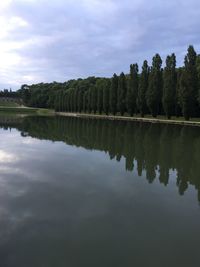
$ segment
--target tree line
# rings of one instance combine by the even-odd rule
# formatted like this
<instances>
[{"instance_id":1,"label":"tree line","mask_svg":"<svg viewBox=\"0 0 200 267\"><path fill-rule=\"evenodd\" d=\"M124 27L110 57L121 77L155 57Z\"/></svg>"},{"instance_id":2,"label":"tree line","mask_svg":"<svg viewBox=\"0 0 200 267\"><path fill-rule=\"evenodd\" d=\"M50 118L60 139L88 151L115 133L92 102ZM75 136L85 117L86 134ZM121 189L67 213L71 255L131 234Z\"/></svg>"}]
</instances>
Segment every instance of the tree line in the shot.
<instances>
[{"instance_id":1,"label":"tree line","mask_svg":"<svg viewBox=\"0 0 200 267\"><path fill-rule=\"evenodd\" d=\"M12 89L7 90L9 89L3 89L5 90L0 90L0 98L19 98L20 96L21 95L17 92L10 90Z\"/></svg>"},{"instance_id":2,"label":"tree line","mask_svg":"<svg viewBox=\"0 0 200 267\"><path fill-rule=\"evenodd\" d=\"M141 71L139 74L139 68L137 63L130 65L130 70L129 74L120 73L120 75L114 74L112 78L106 78L90 77L86 79L70 80L64 83L43 83L31 85L23 85L18 92L22 97L26 105L34 107L47 108L51 108L57 111L67 112L92 113L119 115L129 114L131 116L138 114L142 117L150 113L154 118L160 115L165 115L169 119L173 116L183 116L187 121L192 117L200 117L200 55L197 54L193 46L189 45L184 61L184 66L180 67L176 67L176 55L173 53L167 56L164 69L162 67L163 63L159 53L153 57L151 67L145 59Z\"/></svg>"}]
</instances>

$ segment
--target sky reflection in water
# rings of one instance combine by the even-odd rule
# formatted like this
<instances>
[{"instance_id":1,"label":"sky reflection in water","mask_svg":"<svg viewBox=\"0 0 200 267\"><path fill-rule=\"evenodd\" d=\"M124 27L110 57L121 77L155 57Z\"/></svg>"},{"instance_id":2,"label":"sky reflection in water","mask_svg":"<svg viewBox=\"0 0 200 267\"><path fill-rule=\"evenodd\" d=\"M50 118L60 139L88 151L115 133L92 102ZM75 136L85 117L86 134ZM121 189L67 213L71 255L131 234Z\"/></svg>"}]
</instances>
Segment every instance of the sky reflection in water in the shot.
<instances>
[{"instance_id":1,"label":"sky reflection in water","mask_svg":"<svg viewBox=\"0 0 200 267\"><path fill-rule=\"evenodd\" d=\"M188 169L190 164L188 157L188 166L184 166L187 173L187 188L182 196L177 185L177 174L184 183L184 175L180 176L180 170L184 170L179 160L168 164L177 168L169 169L167 184L160 177L160 168L166 167L160 159L164 159L166 151L162 151L162 146L153 148L154 154L159 153L160 164L155 171L156 178L147 180L147 176L150 160L146 154L141 176L137 175L139 158L136 149L136 142L132 145L135 136L139 128L138 124L131 126L123 123L121 127L113 122L92 122L101 134L101 143L98 135L92 136L93 130L88 132L83 129L88 129L88 121L60 118L34 118L26 118L24 122L1 124L5 127L10 126L12 130L0 129L0 267L62 266L139 266L198 266L200 259L199 252L200 230L200 211L197 193L199 186L197 161L193 163L190 173ZM156 131L148 126L140 132L140 137L149 131L150 135L147 146L147 138L142 140L146 145L143 149L149 149L151 144L155 145L155 141L160 137L167 147L171 141L164 138L165 127ZM196 148L198 148L198 139L192 131L187 131L187 136L192 142L195 137ZM169 130L174 131L177 141L184 137L183 129L179 136L179 131L173 127ZM127 163L133 158L134 169ZM188 152L187 143L183 143L184 150ZM116 130L109 139L110 130ZM126 146L124 139L129 141L130 146ZM191 156L193 160L198 159L198 153L195 157ZM115 137L120 135L120 143ZM76 132L79 126L79 134ZM122 152L120 157L120 148Z\"/></svg>"}]
</instances>

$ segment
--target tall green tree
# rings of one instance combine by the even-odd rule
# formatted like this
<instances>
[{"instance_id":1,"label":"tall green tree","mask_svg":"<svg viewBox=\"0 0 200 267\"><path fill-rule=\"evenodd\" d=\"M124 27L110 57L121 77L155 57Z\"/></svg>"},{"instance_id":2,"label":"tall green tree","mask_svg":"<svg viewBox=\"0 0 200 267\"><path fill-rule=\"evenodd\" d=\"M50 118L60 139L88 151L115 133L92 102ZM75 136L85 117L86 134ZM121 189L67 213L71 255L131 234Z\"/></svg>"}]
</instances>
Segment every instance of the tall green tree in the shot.
<instances>
[{"instance_id":1,"label":"tall green tree","mask_svg":"<svg viewBox=\"0 0 200 267\"><path fill-rule=\"evenodd\" d=\"M111 83L110 85L110 80L108 79L106 80L105 81L105 82L103 90L103 110L106 114L107 116L109 112L109 93L110 87Z\"/></svg>"},{"instance_id":2,"label":"tall green tree","mask_svg":"<svg viewBox=\"0 0 200 267\"><path fill-rule=\"evenodd\" d=\"M91 108L94 113L94 115L97 111L97 87L94 85L92 88L91 103Z\"/></svg>"},{"instance_id":3,"label":"tall green tree","mask_svg":"<svg viewBox=\"0 0 200 267\"><path fill-rule=\"evenodd\" d=\"M91 85L88 91L88 107L87 108L89 113L93 112L92 111L92 101L93 87L94 89L93 85Z\"/></svg>"},{"instance_id":4,"label":"tall green tree","mask_svg":"<svg viewBox=\"0 0 200 267\"><path fill-rule=\"evenodd\" d=\"M181 108L181 80L183 69L183 67L182 69L181 67L176 70L176 88L175 103L175 115L178 117L182 115Z\"/></svg>"},{"instance_id":5,"label":"tall green tree","mask_svg":"<svg viewBox=\"0 0 200 267\"><path fill-rule=\"evenodd\" d=\"M79 90L78 93L78 100L77 98L78 102L77 107L79 113L81 113L83 110L83 99L84 91L83 90Z\"/></svg>"},{"instance_id":6,"label":"tall green tree","mask_svg":"<svg viewBox=\"0 0 200 267\"><path fill-rule=\"evenodd\" d=\"M145 60L142 67L142 70L139 82L138 97L137 103L141 116L141 117L145 117L144 116L147 111L146 94L148 88L148 84L149 74L150 69L148 65L148 62Z\"/></svg>"},{"instance_id":7,"label":"tall green tree","mask_svg":"<svg viewBox=\"0 0 200 267\"><path fill-rule=\"evenodd\" d=\"M110 99L109 97L110 101L109 100L110 104L110 110L113 115L115 115L117 111L117 104L118 88L118 77L115 73L112 78L110 90Z\"/></svg>"},{"instance_id":8,"label":"tall green tree","mask_svg":"<svg viewBox=\"0 0 200 267\"><path fill-rule=\"evenodd\" d=\"M78 100L77 102L78 98L78 89L77 88L73 88L73 111L76 112L77 112L78 106Z\"/></svg>"},{"instance_id":9,"label":"tall green tree","mask_svg":"<svg viewBox=\"0 0 200 267\"><path fill-rule=\"evenodd\" d=\"M60 112L63 111L63 91L61 91L63 90L59 91L58 96L56 99L56 110Z\"/></svg>"},{"instance_id":10,"label":"tall green tree","mask_svg":"<svg viewBox=\"0 0 200 267\"><path fill-rule=\"evenodd\" d=\"M134 64L130 65L130 74L128 80L128 85L126 98L126 102L127 110L131 117L134 113L136 113L137 107L137 103L138 85L138 66L137 64Z\"/></svg>"},{"instance_id":11,"label":"tall green tree","mask_svg":"<svg viewBox=\"0 0 200 267\"><path fill-rule=\"evenodd\" d=\"M162 60L159 54L156 54L153 58L152 62L152 66L149 79L149 83L147 92L146 97L148 107L153 117L156 117L159 113L161 105L162 93L162 70L161 68L162 64Z\"/></svg>"},{"instance_id":12,"label":"tall green tree","mask_svg":"<svg viewBox=\"0 0 200 267\"><path fill-rule=\"evenodd\" d=\"M174 53L170 56L167 56L166 61L166 66L164 70L163 77L163 94L162 101L164 110L166 115L169 120L174 113L175 109L175 105L176 87L176 57Z\"/></svg>"},{"instance_id":13,"label":"tall green tree","mask_svg":"<svg viewBox=\"0 0 200 267\"><path fill-rule=\"evenodd\" d=\"M30 92L30 88L27 84L23 84L19 90L20 97L22 98L23 102L25 105L29 105L31 96Z\"/></svg>"},{"instance_id":14,"label":"tall green tree","mask_svg":"<svg viewBox=\"0 0 200 267\"><path fill-rule=\"evenodd\" d=\"M97 90L97 109L100 115L101 113L102 115L103 107L103 89L105 85L105 80L103 79L99 79L96 84Z\"/></svg>"},{"instance_id":15,"label":"tall green tree","mask_svg":"<svg viewBox=\"0 0 200 267\"><path fill-rule=\"evenodd\" d=\"M197 70L198 85L198 102L200 106L200 55L198 55L197 58L196 62ZM199 113L198 116L200 115Z\"/></svg>"},{"instance_id":16,"label":"tall green tree","mask_svg":"<svg viewBox=\"0 0 200 267\"><path fill-rule=\"evenodd\" d=\"M69 112L70 110L70 102L69 89L66 93L66 111Z\"/></svg>"},{"instance_id":17,"label":"tall green tree","mask_svg":"<svg viewBox=\"0 0 200 267\"><path fill-rule=\"evenodd\" d=\"M186 54L184 63L185 67L182 73L181 82L181 88L180 92L181 104L182 112L185 119L188 120L197 113L197 109L198 89L198 81L197 68L196 63L197 55L193 47L194 46L189 46L187 56Z\"/></svg>"},{"instance_id":18,"label":"tall green tree","mask_svg":"<svg viewBox=\"0 0 200 267\"><path fill-rule=\"evenodd\" d=\"M126 110L126 98L127 88L127 84L126 77L123 72L122 72L119 77L118 86L118 109L121 115L123 116Z\"/></svg>"},{"instance_id":19,"label":"tall green tree","mask_svg":"<svg viewBox=\"0 0 200 267\"><path fill-rule=\"evenodd\" d=\"M59 93L57 93L55 98L54 107L56 112L60 111L59 100L60 98Z\"/></svg>"},{"instance_id":20,"label":"tall green tree","mask_svg":"<svg viewBox=\"0 0 200 267\"><path fill-rule=\"evenodd\" d=\"M88 90L85 90L83 96L83 112L86 113L87 112L88 102Z\"/></svg>"}]
</instances>

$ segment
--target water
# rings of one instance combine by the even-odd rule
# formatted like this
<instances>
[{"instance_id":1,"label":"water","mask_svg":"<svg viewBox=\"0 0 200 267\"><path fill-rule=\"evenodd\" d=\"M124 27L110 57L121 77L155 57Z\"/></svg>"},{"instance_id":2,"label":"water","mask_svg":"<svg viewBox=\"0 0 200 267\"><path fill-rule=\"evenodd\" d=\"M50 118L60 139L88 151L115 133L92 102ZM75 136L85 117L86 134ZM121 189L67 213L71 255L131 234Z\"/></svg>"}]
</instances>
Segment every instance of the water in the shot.
<instances>
[{"instance_id":1,"label":"water","mask_svg":"<svg viewBox=\"0 0 200 267\"><path fill-rule=\"evenodd\" d=\"M0 116L0 267L7 267L113 267L151 266L174 267L198 267L200 263L199 243L200 243L200 128L132 123L57 117L30 117L22 118Z\"/></svg>"}]
</instances>

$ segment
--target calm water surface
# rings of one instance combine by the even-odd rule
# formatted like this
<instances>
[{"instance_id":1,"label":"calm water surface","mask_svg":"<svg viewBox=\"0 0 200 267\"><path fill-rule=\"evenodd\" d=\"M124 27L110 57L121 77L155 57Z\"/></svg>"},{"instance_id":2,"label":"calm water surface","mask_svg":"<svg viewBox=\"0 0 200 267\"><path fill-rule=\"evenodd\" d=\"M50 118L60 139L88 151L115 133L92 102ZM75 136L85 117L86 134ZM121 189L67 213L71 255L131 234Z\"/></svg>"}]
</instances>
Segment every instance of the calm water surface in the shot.
<instances>
[{"instance_id":1,"label":"calm water surface","mask_svg":"<svg viewBox=\"0 0 200 267\"><path fill-rule=\"evenodd\" d=\"M144 267L148 266L157 267L200 267L200 128L132 123L57 117L48 118L42 117L32 117L20 118L0 116L0 267Z\"/></svg>"}]
</instances>

